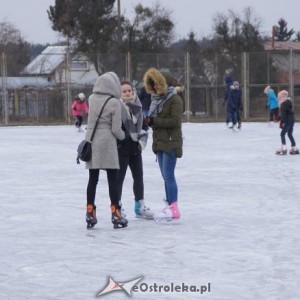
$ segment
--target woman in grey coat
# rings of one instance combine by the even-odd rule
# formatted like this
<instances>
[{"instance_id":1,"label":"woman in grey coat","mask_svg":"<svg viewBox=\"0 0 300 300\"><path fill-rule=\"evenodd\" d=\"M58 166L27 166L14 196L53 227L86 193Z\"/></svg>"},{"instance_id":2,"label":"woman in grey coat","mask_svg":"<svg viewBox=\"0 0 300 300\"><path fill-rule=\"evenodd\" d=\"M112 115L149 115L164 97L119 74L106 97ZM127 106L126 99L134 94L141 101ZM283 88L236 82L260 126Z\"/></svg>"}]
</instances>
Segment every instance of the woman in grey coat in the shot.
<instances>
[{"instance_id":1,"label":"woman in grey coat","mask_svg":"<svg viewBox=\"0 0 300 300\"><path fill-rule=\"evenodd\" d=\"M121 214L119 203L119 194L116 188L119 168L119 163L117 145L117 140L125 140L125 134L121 128L122 124L121 115L121 102L120 104L121 88L119 78L114 72L108 72L98 77L93 89L93 93L89 98L89 113L86 136L86 140L90 140L93 130L95 124L100 111L106 100L110 98L107 103L100 118L92 144L92 157L90 161L86 163L86 167L89 171L89 179L87 187L87 209L86 216L87 228L92 228L97 222L95 201L96 189L99 177L99 170L107 170L107 175L111 205L112 217L112 222L115 228L119 228L126 227L128 222Z\"/></svg>"}]
</instances>

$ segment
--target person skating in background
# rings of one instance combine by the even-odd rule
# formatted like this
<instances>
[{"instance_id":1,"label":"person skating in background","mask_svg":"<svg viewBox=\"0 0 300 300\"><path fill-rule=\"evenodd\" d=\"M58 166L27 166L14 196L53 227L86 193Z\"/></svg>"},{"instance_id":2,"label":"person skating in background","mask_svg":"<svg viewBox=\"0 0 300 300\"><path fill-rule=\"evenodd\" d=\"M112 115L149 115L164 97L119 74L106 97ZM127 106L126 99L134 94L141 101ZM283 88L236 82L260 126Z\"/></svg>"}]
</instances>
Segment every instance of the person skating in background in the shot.
<instances>
[{"instance_id":1,"label":"person skating in background","mask_svg":"<svg viewBox=\"0 0 300 300\"><path fill-rule=\"evenodd\" d=\"M289 152L289 153L293 155L295 154L299 154L299 150L296 146L296 144L295 140L293 136L293 130L295 121L293 108L293 104L291 100L288 96L288 91L284 90L283 90L278 93L278 97L280 105L281 116L280 121L280 128L282 129L280 134L281 140L281 145L280 149L276 151L277 156L278 155L286 155L287 153L286 140L285 135L287 134L289 139L291 143L291 148Z\"/></svg>"},{"instance_id":2,"label":"person skating in background","mask_svg":"<svg viewBox=\"0 0 300 300\"><path fill-rule=\"evenodd\" d=\"M267 86L264 90L264 92L267 96L268 97L268 101L266 105L266 109L269 109L269 124L271 127L274 123L275 120L277 123L279 116L279 106L278 99L273 89L272 90L270 86Z\"/></svg>"},{"instance_id":3,"label":"person skating in background","mask_svg":"<svg viewBox=\"0 0 300 300\"><path fill-rule=\"evenodd\" d=\"M147 142L148 134L147 130L143 130L143 118L142 105L132 85L129 81L121 81L121 88L122 118L122 128L127 134L128 138L123 141L118 141L118 149L120 168L118 179L119 200L120 198L121 200L123 184L128 166L131 170L133 181L133 189L135 201L134 211L137 218L150 219L154 218L150 208L145 205L144 194L143 166L142 155L142 151L145 147ZM124 211L121 212L125 215Z\"/></svg>"},{"instance_id":4,"label":"person skating in background","mask_svg":"<svg viewBox=\"0 0 300 300\"><path fill-rule=\"evenodd\" d=\"M89 108L87 104L85 99L85 95L83 93L79 93L75 98L73 102L71 107L72 109L72 114L76 119L75 125L76 131L80 132L83 131L81 128L82 123L83 119L83 115L84 111L87 115L89 112Z\"/></svg>"},{"instance_id":5,"label":"person skating in background","mask_svg":"<svg viewBox=\"0 0 300 300\"><path fill-rule=\"evenodd\" d=\"M92 157L90 161L86 162L86 167L89 171L89 177L87 187L87 203L86 220L88 229L94 227L97 223L95 199L100 170L105 170L107 174L110 201L111 205L111 220L115 228L122 228L127 226L128 220L122 216L121 211L118 189L116 187L118 182L119 162L117 144L117 140L123 140L127 137L121 127L122 125L121 117L122 105L120 101L121 93L121 86L118 76L113 72L108 72L98 77L93 89L93 93L89 98L90 111L87 125L86 140L90 140L96 121L103 106L106 100L109 99L103 111L92 142Z\"/></svg>"},{"instance_id":6,"label":"person skating in background","mask_svg":"<svg viewBox=\"0 0 300 300\"><path fill-rule=\"evenodd\" d=\"M175 176L175 170L177 158L181 158L183 154L182 125L183 101L177 94L173 84L173 78L170 73L163 73L154 68L150 68L144 75L144 81L147 92L152 94L150 107L148 116L145 120L146 125L152 127L153 137L152 151L156 154L160 170L164 181L165 191L165 197L166 207L154 217L157 222L171 222L180 220L180 213L178 205L178 188Z\"/></svg>"},{"instance_id":7,"label":"person skating in background","mask_svg":"<svg viewBox=\"0 0 300 300\"><path fill-rule=\"evenodd\" d=\"M143 85L138 94L138 96L142 105L142 110L145 118L148 115L149 109L151 102L151 94L147 93L145 86L144 87Z\"/></svg>"},{"instance_id":8,"label":"person skating in background","mask_svg":"<svg viewBox=\"0 0 300 300\"><path fill-rule=\"evenodd\" d=\"M233 124L232 129L236 131L240 129L241 127L241 122L240 113L243 109L242 100L242 94L241 90L239 86L239 82L235 80L230 88L229 94L227 102L227 107L228 115Z\"/></svg>"},{"instance_id":9,"label":"person skating in background","mask_svg":"<svg viewBox=\"0 0 300 300\"><path fill-rule=\"evenodd\" d=\"M229 110L228 112L228 100L229 94L233 84L233 80L231 76L229 75L227 75L224 80L226 86L224 98L223 104L226 108L226 128L229 128L229 124L231 120L231 114Z\"/></svg>"}]
</instances>

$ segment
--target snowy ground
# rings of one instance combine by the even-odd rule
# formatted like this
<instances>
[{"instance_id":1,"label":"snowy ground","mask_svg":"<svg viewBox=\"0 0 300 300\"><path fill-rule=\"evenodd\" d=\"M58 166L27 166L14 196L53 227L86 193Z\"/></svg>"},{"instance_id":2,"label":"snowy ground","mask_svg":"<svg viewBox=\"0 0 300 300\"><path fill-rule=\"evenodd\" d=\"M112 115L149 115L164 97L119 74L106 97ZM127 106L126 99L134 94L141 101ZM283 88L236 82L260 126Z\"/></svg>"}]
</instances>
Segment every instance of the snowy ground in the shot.
<instances>
[{"instance_id":1,"label":"snowy ground","mask_svg":"<svg viewBox=\"0 0 300 300\"><path fill-rule=\"evenodd\" d=\"M101 173L97 192L98 224L94 230L86 231L85 216L85 193L88 174L83 164L75 165L76 147L85 134L75 132L73 126L27 127L0 127L1 146L0 151L1 171L0 194L0 300L48 300L129 299L124 291L117 291L102 297L95 297L106 285L110 275L118 283L145 276L140 283L144 290L155 284L164 286L163 292L134 292L132 299L155 299L274 300L300 300L300 240L299 236L300 218L300 156L276 156L274 152L280 144L278 127L268 127L266 123L245 123L241 132L235 133L224 129L224 123L212 124L184 124L184 157L178 161L176 174L179 188L179 198L182 215L181 225L159 225L151 221L134 219L133 208L132 181L129 171L125 180L123 203L129 219L129 227L122 230L113 230L110 220L110 214L106 173ZM163 207L162 199L164 195L163 184L151 145L151 139L144 153L145 196L152 209L156 211ZM210 290L205 292L166 292L172 285L206 286L210 285ZM300 146L300 124L296 123L294 135Z\"/></svg>"}]
</instances>

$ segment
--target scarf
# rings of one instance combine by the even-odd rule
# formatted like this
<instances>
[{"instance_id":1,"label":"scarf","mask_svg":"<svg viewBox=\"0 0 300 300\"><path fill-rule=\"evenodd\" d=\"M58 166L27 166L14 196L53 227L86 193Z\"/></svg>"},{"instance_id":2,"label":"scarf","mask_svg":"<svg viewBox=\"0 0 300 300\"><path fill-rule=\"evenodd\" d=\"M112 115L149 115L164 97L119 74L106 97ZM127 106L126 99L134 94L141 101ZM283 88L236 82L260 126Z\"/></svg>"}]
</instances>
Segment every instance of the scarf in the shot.
<instances>
[{"instance_id":1,"label":"scarf","mask_svg":"<svg viewBox=\"0 0 300 300\"><path fill-rule=\"evenodd\" d=\"M142 106L140 101L136 94L134 93L132 97L124 98L124 97L120 99L124 106L124 109L122 113L122 122L130 135L132 140L134 141L138 141L138 135L140 132L142 128L143 117L142 110Z\"/></svg>"},{"instance_id":2,"label":"scarf","mask_svg":"<svg viewBox=\"0 0 300 300\"><path fill-rule=\"evenodd\" d=\"M177 94L177 93L176 89L172 86L171 86L169 87L168 88L167 93L163 95L158 95L152 94L151 97L151 103L148 115L150 117L157 117L157 116L162 110L164 105L173 95Z\"/></svg>"}]
</instances>

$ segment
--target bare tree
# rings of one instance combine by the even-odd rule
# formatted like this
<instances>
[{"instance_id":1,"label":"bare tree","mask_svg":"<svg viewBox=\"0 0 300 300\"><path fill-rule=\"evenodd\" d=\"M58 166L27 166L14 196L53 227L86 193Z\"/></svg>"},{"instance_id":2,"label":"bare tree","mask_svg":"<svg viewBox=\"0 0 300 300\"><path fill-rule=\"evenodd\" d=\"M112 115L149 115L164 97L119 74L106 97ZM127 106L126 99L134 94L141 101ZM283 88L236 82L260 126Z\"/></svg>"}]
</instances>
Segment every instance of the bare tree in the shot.
<instances>
[{"instance_id":1,"label":"bare tree","mask_svg":"<svg viewBox=\"0 0 300 300\"><path fill-rule=\"evenodd\" d=\"M8 22L0 22L0 55L4 54L6 58L7 70L7 76L18 76L20 72L29 61L30 60L29 49L29 44L23 39L19 30L15 26Z\"/></svg>"},{"instance_id":2,"label":"bare tree","mask_svg":"<svg viewBox=\"0 0 300 300\"><path fill-rule=\"evenodd\" d=\"M215 40L217 44L220 51L235 52L241 52L245 51L248 52L262 49L260 40L259 31L261 25L261 21L259 17L255 16L254 12L251 7L246 7L243 12L244 13L242 17L234 11L230 10L229 9L228 14L220 13L216 14L213 20L214 23L213 28L215 32Z\"/></svg>"},{"instance_id":3,"label":"bare tree","mask_svg":"<svg viewBox=\"0 0 300 300\"><path fill-rule=\"evenodd\" d=\"M174 37L174 24L171 18L171 11L164 8L157 2L154 7L150 8L139 4L135 7L135 15L133 21L125 19L123 25L123 31L125 46L126 50L138 50L144 52L160 52L168 47L171 43Z\"/></svg>"}]
</instances>

